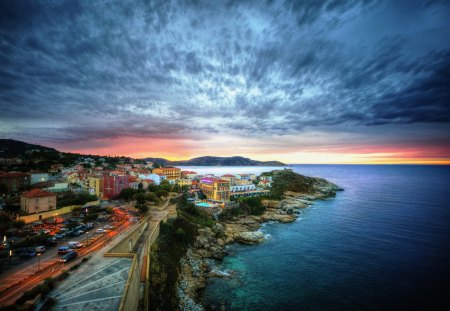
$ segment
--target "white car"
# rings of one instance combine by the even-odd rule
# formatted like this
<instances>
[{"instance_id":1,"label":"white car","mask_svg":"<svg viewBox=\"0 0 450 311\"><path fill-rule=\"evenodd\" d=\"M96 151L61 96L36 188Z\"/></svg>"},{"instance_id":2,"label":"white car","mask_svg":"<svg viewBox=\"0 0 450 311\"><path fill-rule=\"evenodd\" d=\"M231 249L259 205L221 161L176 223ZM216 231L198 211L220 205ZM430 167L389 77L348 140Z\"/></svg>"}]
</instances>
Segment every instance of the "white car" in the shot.
<instances>
[{"instance_id":1,"label":"white car","mask_svg":"<svg viewBox=\"0 0 450 311\"><path fill-rule=\"evenodd\" d=\"M100 228L96 230L96 233L106 233L107 231L107 230Z\"/></svg>"},{"instance_id":2,"label":"white car","mask_svg":"<svg viewBox=\"0 0 450 311\"><path fill-rule=\"evenodd\" d=\"M106 229L113 229L113 226L109 225L104 225L103 228Z\"/></svg>"}]
</instances>

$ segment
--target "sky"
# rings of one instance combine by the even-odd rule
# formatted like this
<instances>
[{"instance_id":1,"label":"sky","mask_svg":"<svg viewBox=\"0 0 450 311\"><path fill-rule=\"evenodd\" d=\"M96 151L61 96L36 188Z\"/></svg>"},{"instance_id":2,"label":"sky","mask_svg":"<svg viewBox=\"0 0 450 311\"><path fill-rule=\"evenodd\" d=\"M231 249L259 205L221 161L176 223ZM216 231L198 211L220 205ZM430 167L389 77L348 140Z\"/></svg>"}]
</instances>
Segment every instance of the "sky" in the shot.
<instances>
[{"instance_id":1,"label":"sky","mask_svg":"<svg viewBox=\"0 0 450 311\"><path fill-rule=\"evenodd\" d=\"M124 155L139 158L150 156L172 159L186 159L199 156L244 156L259 160L278 160L287 163L450 163L450 1L425 1L407 0L385 1L358 0L252 1L168 1L105 1L21 1L0 0L0 138L10 138L57 148L61 151L106 155Z\"/></svg>"}]
</instances>

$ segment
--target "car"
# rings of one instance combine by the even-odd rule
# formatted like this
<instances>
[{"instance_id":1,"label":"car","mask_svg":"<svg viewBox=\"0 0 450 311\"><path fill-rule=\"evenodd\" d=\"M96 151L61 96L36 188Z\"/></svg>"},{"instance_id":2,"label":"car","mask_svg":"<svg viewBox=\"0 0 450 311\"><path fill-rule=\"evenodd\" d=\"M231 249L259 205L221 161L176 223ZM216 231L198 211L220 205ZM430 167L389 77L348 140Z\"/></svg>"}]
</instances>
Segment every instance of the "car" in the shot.
<instances>
[{"instance_id":1,"label":"car","mask_svg":"<svg viewBox=\"0 0 450 311\"><path fill-rule=\"evenodd\" d=\"M100 228L96 230L96 233L107 233L107 230Z\"/></svg>"},{"instance_id":2,"label":"car","mask_svg":"<svg viewBox=\"0 0 450 311\"><path fill-rule=\"evenodd\" d=\"M47 229L41 229L40 232L42 234L50 234L51 231Z\"/></svg>"},{"instance_id":3,"label":"car","mask_svg":"<svg viewBox=\"0 0 450 311\"><path fill-rule=\"evenodd\" d=\"M109 225L104 225L103 228L106 229L113 229L113 226Z\"/></svg>"},{"instance_id":4,"label":"car","mask_svg":"<svg viewBox=\"0 0 450 311\"><path fill-rule=\"evenodd\" d=\"M72 242L68 242L68 246L73 249L78 248L82 248L84 245L82 243L75 241L70 241Z\"/></svg>"},{"instance_id":5,"label":"car","mask_svg":"<svg viewBox=\"0 0 450 311\"><path fill-rule=\"evenodd\" d=\"M43 253L47 250L45 246L38 246L36 247L35 248L35 252L39 253Z\"/></svg>"},{"instance_id":6,"label":"car","mask_svg":"<svg viewBox=\"0 0 450 311\"><path fill-rule=\"evenodd\" d=\"M29 249L26 249L20 253L20 257L33 257L37 256L37 255L36 251L32 248L27 248Z\"/></svg>"},{"instance_id":7,"label":"car","mask_svg":"<svg viewBox=\"0 0 450 311\"><path fill-rule=\"evenodd\" d=\"M65 263L76 258L78 255L76 251L69 251L68 253L61 257L59 261L62 263Z\"/></svg>"},{"instance_id":8,"label":"car","mask_svg":"<svg viewBox=\"0 0 450 311\"><path fill-rule=\"evenodd\" d=\"M60 234L58 233L53 236L57 239L60 239L66 236L64 235L66 234Z\"/></svg>"},{"instance_id":9,"label":"car","mask_svg":"<svg viewBox=\"0 0 450 311\"><path fill-rule=\"evenodd\" d=\"M58 248L58 252L56 253L61 254L66 254L71 251L73 250L70 247L66 246L62 246Z\"/></svg>"}]
</instances>

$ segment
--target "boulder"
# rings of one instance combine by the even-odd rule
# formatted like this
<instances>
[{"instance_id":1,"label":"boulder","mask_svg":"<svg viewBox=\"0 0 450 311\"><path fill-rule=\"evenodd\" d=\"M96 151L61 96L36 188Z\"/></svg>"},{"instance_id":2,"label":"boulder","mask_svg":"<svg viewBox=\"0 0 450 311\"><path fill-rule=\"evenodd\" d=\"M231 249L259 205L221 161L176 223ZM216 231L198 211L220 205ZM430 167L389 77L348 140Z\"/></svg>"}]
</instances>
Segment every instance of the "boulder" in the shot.
<instances>
[{"instance_id":1,"label":"boulder","mask_svg":"<svg viewBox=\"0 0 450 311\"><path fill-rule=\"evenodd\" d=\"M263 242L264 240L264 235L263 233L258 231L253 231L255 232L241 232L234 238L239 242L245 244L258 244Z\"/></svg>"}]
</instances>

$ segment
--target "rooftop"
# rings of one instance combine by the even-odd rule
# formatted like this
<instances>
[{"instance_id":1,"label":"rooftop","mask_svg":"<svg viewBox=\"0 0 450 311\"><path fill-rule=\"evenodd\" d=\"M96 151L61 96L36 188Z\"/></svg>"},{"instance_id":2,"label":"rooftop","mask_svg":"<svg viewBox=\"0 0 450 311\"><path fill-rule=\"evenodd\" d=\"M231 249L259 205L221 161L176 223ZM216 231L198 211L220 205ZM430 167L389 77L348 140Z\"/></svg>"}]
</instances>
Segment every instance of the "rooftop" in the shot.
<instances>
[{"instance_id":1,"label":"rooftop","mask_svg":"<svg viewBox=\"0 0 450 311\"><path fill-rule=\"evenodd\" d=\"M56 196L56 194L51 192L46 191L39 189L34 189L32 190L31 190L22 194L22 196L29 198L39 197Z\"/></svg>"}]
</instances>

